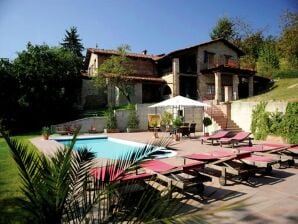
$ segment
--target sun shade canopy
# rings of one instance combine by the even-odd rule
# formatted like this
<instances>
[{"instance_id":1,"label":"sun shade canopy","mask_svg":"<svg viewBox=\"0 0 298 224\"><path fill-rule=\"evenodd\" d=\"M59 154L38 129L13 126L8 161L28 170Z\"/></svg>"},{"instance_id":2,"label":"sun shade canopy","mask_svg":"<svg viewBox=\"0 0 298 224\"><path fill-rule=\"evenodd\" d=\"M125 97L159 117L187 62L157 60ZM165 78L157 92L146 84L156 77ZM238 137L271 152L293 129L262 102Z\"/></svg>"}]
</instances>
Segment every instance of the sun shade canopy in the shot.
<instances>
[{"instance_id":1,"label":"sun shade canopy","mask_svg":"<svg viewBox=\"0 0 298 224\"><path fill-rule=\"evenodd\" d=\"M209 105L205 103L203 103L199 101L194 100L181 96L178 96L171 98L150 106L148 107L162 107L173 106L194 107L209 107Z\"/></svg>"}]
</instances>

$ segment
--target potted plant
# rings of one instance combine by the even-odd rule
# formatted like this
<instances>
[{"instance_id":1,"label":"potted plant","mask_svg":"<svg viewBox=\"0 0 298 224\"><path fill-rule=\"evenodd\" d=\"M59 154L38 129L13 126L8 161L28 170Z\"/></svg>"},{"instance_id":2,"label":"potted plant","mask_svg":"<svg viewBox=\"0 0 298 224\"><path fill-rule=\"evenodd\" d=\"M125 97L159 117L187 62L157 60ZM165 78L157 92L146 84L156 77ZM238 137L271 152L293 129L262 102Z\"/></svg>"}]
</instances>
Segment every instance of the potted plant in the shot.
<instances>
[{"instance_id":1,"label":"potted plant","mask_svg":"<svg viewBox=\"0 0 298 224\"><path fill-rule=\"evenodd\" d=\"M212 120L208 117L204 117L203 121L204 129L204 136L209 136L208 129L208 125L209 127L212 123Z\"/></svg>"},{"instance_id":2,"label":"potted plant","mask_svg":"<svg viewBox=\"0 0 298 224\"><path fill-rule=\"evenodd\" d=\"M178 140L179 142L180 138L178 131L179 127L183 124L183 120L181 116L177 116L172 122L175 129L174 138L177 142Z\"/></svg>"},{"instance_id":3,"label":"potted plant","mask_svg":"<svg viewBox=\"0 0 298 224\"><path fill-rule=\"evenodd\" d=\"M164 125L166 129L165 129L168 133L170 130L170 124L172 123L173 117L172 113L165 111L162 115L161 121L161 125Z\"/></svg>"},{"instance_id":4,"label":"potted plant","mask_svg":"<svg viewBox=\"0 0 298 224\"><path fill-rule=\"evenodd\" d=\"M130 105L129 110L128 120L127 125L127 132L129 132L138 131L139 121L139 119L136 112L134 105Z\"/></svg>"},{"instance_id":5,"label":"potted plant","mask_svg":"<svg viewBox=\"0 0 298 224\"><path fill-rule=\"evenodd\" d=\"M157 121L154 121L153 125L153 129L154 137L157 138L158 138L158 132Z\"/></svg>"},{"instance_id":6,"label":"potted plant","mask_svg":"<svg viewBox=\"0 0 298 224\"><path fill-rule=\"evenodd\" d=\"M42 126L42 135L45 140L48 140L51 133L51 131L49 127L44 126L43 128Z\"/></svg>"},{"instance_id":7,"label":"potted plant","mask_svg":"<svg viewBox=\"0 0 298 224\"><path fill-rule=\"evenodd\" d=\"M104 115L106 119L106 128L104 129L104 133L112 133L119 132L119 130L117 128L117 121L116 116L113 109L111 108L113 107L109 107L104 113Z\"/></svg>"}]
</instances>

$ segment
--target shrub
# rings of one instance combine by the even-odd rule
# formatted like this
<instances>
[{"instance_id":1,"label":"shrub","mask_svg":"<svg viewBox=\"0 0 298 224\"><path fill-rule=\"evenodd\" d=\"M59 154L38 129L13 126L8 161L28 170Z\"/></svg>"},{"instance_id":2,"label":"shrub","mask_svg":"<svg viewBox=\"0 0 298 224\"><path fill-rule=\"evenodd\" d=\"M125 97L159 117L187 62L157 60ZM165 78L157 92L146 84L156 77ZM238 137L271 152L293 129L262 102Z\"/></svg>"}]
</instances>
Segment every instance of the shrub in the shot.
<instances>
[{"instance_id":1,"label":"shrub","mask_svg":"<svg viewBox=\"0 0 298 224\"><path fill-rule=\"evenodd\" d=\"M276 135L280 135L281 127L281 123L283 119L284 116L282 112L277 111L275 112L270 113L269 122L269 129L270 133Z\"/></svg>"},{"instance_id":2,"label":"shrub","mask_svg":"<svg viewBox=\"0 0 298 224\"><path fill-rule=\"evenodd\" d=\"M128 120L127 127L130 128L138 128L139 122L139 121L134 105L130 105L129 110Z\"/></svg>"},{"instance_id":3,"label":"shrub","mask_svg":"<svg viewBox=\"0 0 298 224\"><path fill-rule=\"evenodd\" d=\"M266 112L265 107L266 109L267 102L261 102L257 105L256 105L252 112L252 117L251 130L256 140L264 140L267 136L270 131L269 130L269 112Z\"/></svg>"},{"instance_id":4,"label":"shrub","mask_svg":"<svg viewBox=\"0 0 298 224\"><path fill-rule=\"evenodd\" d=\"M286 112L281 123L281 135L284 137L286 137L289 143L296 144L298 143L298 102L291 102L293 103L288 103L286 110Z\"/></svg>"},{"instance_id":5,"label":"shrub","mask_svg":"<svg viewBox=\"0 0 298 224\"><path fill-rule=\"evenodd\" d=\"M109 129L116 129L117 127L117 121L114 111L112 107L109 107L104 113L105 118L106 116L106 128Z\"/></svg>"},{"instance_id":6,"label":"shrub","mask_svg":"<svg viewBox=\"0 0 298 224\"><path fill-rule=\"evenodd\" d=\"M212 124L212 120L208 117L204 117L203 121L203 125L206 127L211 125Z\"/></svg>"},{"instance_id":7,"label":"shrub","mask_svg":"<svg viewBox=\"0 0 298 224\"><path fill-rule=\"evenodd\" d=\"M44 126L43 128L42 126L42 135L45 136L49 136L51 133L51 131L49 127Z\"/></svg>"},{"instance_id":8,"label":"shrub","mask_svg":"<svg viewBox=\"0 0 298 224\"><path fill-rule=\"evenodd\" d=\"M165 111L162 115L161 122L162 124L168 126L166 125L170 125L173 119L173 117L172 113Z\"/></svg>"},{"instance_id":9,"label":"shrub","mask_svg":"<svg viewBox=\"0 0 298 224\"><path fill-rule=\"evenodd\" d=\"M181 116L177 116L175 119L174 118L172 122L174 127L176 127L176 128L181 126L183 122L182 119L182 117Z\"/></svg>"}]
</instances>

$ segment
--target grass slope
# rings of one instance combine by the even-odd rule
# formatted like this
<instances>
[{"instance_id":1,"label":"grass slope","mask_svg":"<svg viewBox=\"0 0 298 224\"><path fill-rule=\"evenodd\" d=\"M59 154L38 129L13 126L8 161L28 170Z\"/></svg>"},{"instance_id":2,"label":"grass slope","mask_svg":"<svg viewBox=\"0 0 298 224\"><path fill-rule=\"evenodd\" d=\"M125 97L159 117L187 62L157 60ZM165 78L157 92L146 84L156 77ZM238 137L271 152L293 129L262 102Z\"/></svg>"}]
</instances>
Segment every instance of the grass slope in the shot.
<instances>
[{"instance_id":1,"label":"grass slope","mask_svg":"<svg viewBox=\"0 0 298 224\"><path fill-rule=\"evenodd\" d=\"M20 188L21 184L20 185L21 180L18 173L18 169L10 153L8 146L3 138L1 136L0 141L0 223L24 223L24 219L25 213L16 205L17 200L22 197L22 193ZM21 140L25 143L28 143L28 139L33 137L31 134L26 136L18 136L17 139Z\"/></svg>"},{"instance_id":2,"label":"grass slope","mask_svg":"<svg viewBox=\"0 0 298 224\"><path fill-rule=\"evenodd\" d=\"M298 101L298 78L289 78L287 79L283 79L275 80L275 82L273 86L266 92L262 94L256 95L256 96L245 99L243 100L246 101L271 101L269 100L278 101Z\"/></svg>"}]
</instances>

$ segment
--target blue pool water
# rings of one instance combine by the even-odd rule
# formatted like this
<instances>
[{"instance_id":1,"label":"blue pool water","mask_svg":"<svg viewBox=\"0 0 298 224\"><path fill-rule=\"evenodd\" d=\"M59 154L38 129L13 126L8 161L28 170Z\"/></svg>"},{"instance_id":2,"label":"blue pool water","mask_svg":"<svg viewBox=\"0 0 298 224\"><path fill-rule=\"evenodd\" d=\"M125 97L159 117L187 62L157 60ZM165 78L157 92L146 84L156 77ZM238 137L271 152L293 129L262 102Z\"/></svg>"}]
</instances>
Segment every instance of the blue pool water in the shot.
<instances>
[{"instance_id":1,"label":"blue pool water","mask_svg":"<svg viewBox=\"0 0 298 224\"><path fill-rule=\"evenodd\" d=\"M77 149L84 147L86 147L91 150L91 151L96 153L96 157L101 158L113 159L117 159L125 155L141 148L146 145L144 144L129 141L111 138L84 138L82 139L77 139L74 148ZM53 139L56 141L60 143L65 145L69 145L72 141L69 139ZM172 156L169 150L165 150L169 152L166 152L159 156L164 157Z\"/></svg>"}]
</instances>

